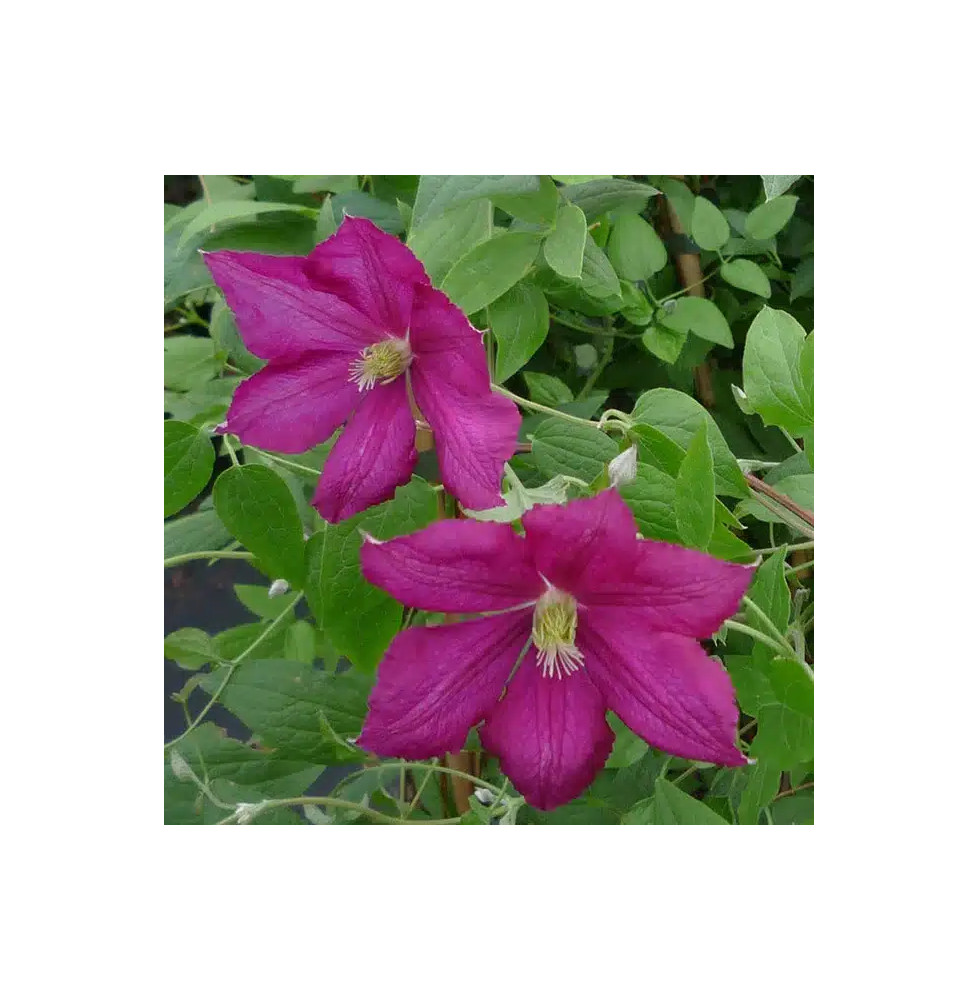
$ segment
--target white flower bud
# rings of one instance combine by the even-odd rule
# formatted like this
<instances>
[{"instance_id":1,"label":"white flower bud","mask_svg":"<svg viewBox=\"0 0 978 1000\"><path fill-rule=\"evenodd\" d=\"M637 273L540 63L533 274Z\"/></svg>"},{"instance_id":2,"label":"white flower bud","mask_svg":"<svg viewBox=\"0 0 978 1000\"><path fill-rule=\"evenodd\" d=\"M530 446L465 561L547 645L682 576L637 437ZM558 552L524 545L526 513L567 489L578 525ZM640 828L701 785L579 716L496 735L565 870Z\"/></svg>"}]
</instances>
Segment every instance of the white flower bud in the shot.
<instances>
[{"instance_id":1,"label":"white flower bud","mask_svg":"<svg viewBox=\"0 0 978 1000\"><path fill-rule=\"evenodd\" d=\"M170 766L175 776L181 781L192 781L194 776L192 770L183 757L177 751L170 751Z\"/></svg>"},{"instance_id":2,"label":"white flower bud","mask_svg":"<svg viewBox=\"0 0 978 1000\"><path fill-rule=\"evenodd\" d=\"M250 823L265 805L265 800L257 803L238 803L234 813L234 819L239 824Z\"/></svg>"},{"instance_id":3,"label":"white flower bud","mask_svg":"<svg viewBox=\"0 0 978 1000\"><path fill-rule=\"evenodd\" d=\"M495 800L495 796L491 789L480 787L475 790L474 794L477 800L483 805L489 805Z\"/></svg>"},{"instance_id":4,"label":"white flower bud","mask_svg":"<svg viewBox=\"0 0 978 1000\"><path fill-rule=\"evenodd\" d=\"M287 580L283 579L276 579L271 584L268 591L268 597L273 598L285 594L289 589L289 584Z\"/></svg>"},{"instance_id":5,"label":"white flower bud","mask_svg":"<svg viewBox=\"0 0 978 1000\"><path fill-rule=\"evenodd\" d=\"M617 456L609 463L608 469L610 484L612 488L622 487L635 481L637 474L637 446L633 443L628 449Z\"/></svg>"}]
</instances>

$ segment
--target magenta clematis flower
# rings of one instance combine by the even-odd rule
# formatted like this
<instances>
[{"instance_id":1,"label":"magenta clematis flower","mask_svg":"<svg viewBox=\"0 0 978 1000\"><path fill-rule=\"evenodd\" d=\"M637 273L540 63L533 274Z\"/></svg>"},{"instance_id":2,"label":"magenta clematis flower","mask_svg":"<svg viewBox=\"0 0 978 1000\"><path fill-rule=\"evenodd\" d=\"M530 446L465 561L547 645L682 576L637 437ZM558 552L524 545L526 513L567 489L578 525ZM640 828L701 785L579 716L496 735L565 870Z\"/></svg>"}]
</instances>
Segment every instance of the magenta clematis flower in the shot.
<instances>
[{"instance_id":1,"label":"magenta clematis flower","mask_svg":"<svg viewBox=\"0 0 978 1000\"><path fill-rule=\"evenodd\" d=\"M405 245L364 219L347 217L334 235L304 258L229 251L208 252L203 257L236 318L245 346L268 364L236 389L224 428L245 443L285 453L300 453L328 439L345 420L347 425L328 457L311 503L327 521L336 522L390 498L409 479L417 457L412 400L433 431L443 483L465 506L475 510L499 506L502 465L514 452L521 417L514 403L492 391L480 334L446 295L432 287L421 263Z\"/></svg>"},{"instance_id":2,"label":"magenta clematis flower","mask_svg":"<svg viewBox=\"0 0 978 1000\"><path fill-rule=\"evenodd\" d=\"M471 727L484 719L480 740L531 805L548 810L574 799L591 783L611 751L615 735L605 719L609 707L639 736L667 753L728 766L747 763L736 742L738 714L733 687L722 665L708 656L696 640L710 636L736 611L754 570L671 544L638 539L635 518L614 489L594 497L571 501L565 506L537 506L523 515L525 538L498 523L449 520L437 522L414 534L379 543L369 538L360 551L365 577L409 606L446 613L496 612L488 616L451 624L407 628L395 638L381 663L359 745L380 755L419 759L460 750ZM513 668L528 642L530 646L513 676Z\"/></svg>"}]
</instances>

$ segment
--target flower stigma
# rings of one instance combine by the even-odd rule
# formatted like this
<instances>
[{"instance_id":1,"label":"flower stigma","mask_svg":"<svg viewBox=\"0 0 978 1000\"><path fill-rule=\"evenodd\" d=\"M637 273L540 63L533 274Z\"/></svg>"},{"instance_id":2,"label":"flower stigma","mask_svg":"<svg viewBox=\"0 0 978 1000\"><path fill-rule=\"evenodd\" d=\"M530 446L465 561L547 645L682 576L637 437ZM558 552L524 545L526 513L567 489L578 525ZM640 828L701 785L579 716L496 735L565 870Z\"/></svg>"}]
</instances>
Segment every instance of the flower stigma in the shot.
<instances>
[{"instance_id":1,"label":"flower stigma","mask_svg":"<svg viewBox=\"0 0 978 1000\"><path fill-rule=\"evenodd\" d=\"M379 381L383 384L391 382L403 373L411 363L412 357L407 340L390 337L385 340L371 345L363 349L359 358L350 364L350 381L355 382L359 390L370 389Z\"/></svg>"},{"instance_id":2,"label":"flower stigma","mask_svg":"<svg viewBox=\"0 0 978 1000\"><path fill-rule=\"evenodd\" d=\"M542 667L543 675L560 677L562 672L567 675L577 670L584 663L584 657L575 644L577 621L577 601L570 595L551 587L539 599L534 610L532 633L532 640L537 650L537 664Z\"/></svg>"}]
</instances>

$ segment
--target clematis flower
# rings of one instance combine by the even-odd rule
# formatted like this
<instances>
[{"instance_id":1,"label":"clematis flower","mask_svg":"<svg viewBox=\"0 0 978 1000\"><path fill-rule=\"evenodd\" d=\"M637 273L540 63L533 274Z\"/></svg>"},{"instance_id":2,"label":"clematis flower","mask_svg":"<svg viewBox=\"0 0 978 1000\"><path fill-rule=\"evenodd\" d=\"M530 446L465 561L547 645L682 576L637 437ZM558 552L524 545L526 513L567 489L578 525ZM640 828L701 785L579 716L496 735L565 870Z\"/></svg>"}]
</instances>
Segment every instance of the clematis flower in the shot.
<instances>
[{"instance_id":1,"label":"clematis flower","mask_svg":"<svg viewBox=\"0 0 978 1000\"><path fill-rule=\"evenodd\" d=\"M515 404L492 391L480 334L446 295L432 287L421 263L404 244L364 219L347 217L334 235L304 258L229 251L208 252L203 257L236 318L245 346L268 364L237 387L223 429L237 435L244 443L285 453L300 453L328 439L345 420L346 426L327 458L312 503L327 521L335 522L390 498L409 479L416 460L414 404L432 429L443 483L467 508L489 508L502 504L499 486L503 463L514 453L520 418Z\"/></svg>"},{"instance_id":2,"label":"clematis flower","mask_svg":"<svg viewBox=\"0 0 978 1000\"><path fill-rule=\"evenodd\" d=\"M437 522L416 533L379 543L368 538L360 552L365 577L407 605L439 613L495 613L452 624L408 628L395 638L380 665L359 745L380 755L419 759L461 750L470 728L482 720L481 741L529 804L547 810L574 799L591 783L612 750L614 735L605 718L611 708L634 733L667 753L733 767L747 762L735 743L738 714L732 684L722 665L708 656L696 640L709 637L736 611L754 570L675 545L638 539L635 518L614 489L571 503L536 507L524 514L525 538L497 523L449 520Z\"/></svg>"}]
</instances>

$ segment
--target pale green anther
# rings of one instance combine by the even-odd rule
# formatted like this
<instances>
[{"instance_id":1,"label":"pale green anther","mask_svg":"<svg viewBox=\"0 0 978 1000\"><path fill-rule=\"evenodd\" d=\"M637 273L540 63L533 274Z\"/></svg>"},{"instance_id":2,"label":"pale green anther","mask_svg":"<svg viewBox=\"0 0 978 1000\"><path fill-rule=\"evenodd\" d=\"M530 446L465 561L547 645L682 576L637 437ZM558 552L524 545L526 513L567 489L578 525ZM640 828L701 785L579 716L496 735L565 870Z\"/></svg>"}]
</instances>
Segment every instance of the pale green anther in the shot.
<instances>
[{"instance_id":1,"label":"pale green anther","mask_svg":"<svg viewBox=\"0 0 978 1000\"><path fill-rule=\"evenodd\" d=\"M379 380L383 385L396 378L404 372L410 363L412 356L407 341L394 338L390 338L363 348L360 357L350 365L351 381L355 382L360 390L372 388Z\"/></svg>"},{"instance_id":2,"label":"pale green anther","mask_svg":"<svg viewBox=\"0 0 978 1000\"><path fill-rule=\"evenodd\" d=\"M577 622L577 604L573 597L551 587L538 601L534 611L532 634L532 639L537 651L537 663L542 666L544 675L561 677L561 671L569 675L583 664L583 655L575 645Z\"/></svg>"}]
</instances>

